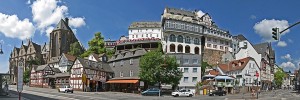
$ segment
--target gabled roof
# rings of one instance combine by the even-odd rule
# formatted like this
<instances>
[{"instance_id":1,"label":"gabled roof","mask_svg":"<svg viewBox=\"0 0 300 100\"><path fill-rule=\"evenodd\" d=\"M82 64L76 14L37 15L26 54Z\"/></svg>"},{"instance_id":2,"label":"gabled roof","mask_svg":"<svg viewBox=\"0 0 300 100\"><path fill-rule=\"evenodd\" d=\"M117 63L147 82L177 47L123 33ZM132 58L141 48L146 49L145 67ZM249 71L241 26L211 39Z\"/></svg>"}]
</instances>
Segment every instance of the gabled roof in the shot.
<instances>
[{"instance_id":1,"label":"gabled roof","mask_svg":"<svg viewBox=\"0 0 300 100\"><path fill-rule=\"evenodd\" d=\"M97 54L93 53L91 55L97 60L95 61L100 61L99 56Z\"/></svg>"},{"instance_id":2,"label":"gabled roof","mask_svg":"<svg viewBox=\"0 0 300 100\"><path fill-rule=\"evenodd\" d=\"M14 51L15 53L15 49L19 55L20 48L14 47Z\"/></svg>"},{"instance_id":3,"label":"gabled roof","mask_svg":"<svg viewBox=\"0 0 300 100\"><path fill-rule=\"evenodd\" d=\"M219 75L219 71L215 70L210 70L207 72L211 75L215 75L215 76Z\"/></svg>"},{"instance_id":4,"label":"gabled roof","mask_svg":"<svg viewBox=\"0 0 300 100\"><path fill-rule=\"evenodd\" d=\"M109 64L104 62L100 62L92 61L87 59L83 59L78 57L77 60L81 63L83 67L89 69L100 70L108 72L113 72L113 71L109 65Z\"/></svg>"},{"instance_id":5,"label":"gabled roof","mask_svg":"<svg viewBox=\"0 0 300 100\"><path fill-rule=\"evenodd\" d=\"M266 50L268 49L269 43L267 42L263 43L262 43L254 45L253 46L257 52L257 53L261 54L265 54Z\"/></svg>"},{"instance_id":6,"label":"gabled roof","mask_svg":"<svg viewBox=\"0 0 300 100\"><path fill-rule=\"evenodd\" d=\"M234 37L236 37L236 38L242 41L245 40L247 40L245 36L244 38L244 35L240 34Z\"/></svg>"},{"instance_id":7,"label":"gabled roof","mask_svg":"<svg viewBox=\"0 0 300 100\"><path fill-rule=\"evenodd\" d=\"M232 61L227 64L219 64L219 68L224 72L226 72L238 70L243 70L246 66L250 60L251 58L253 61L253 58L249 57L248 57L241 59ZM229 64L229 68L228 66Z\"/></svg>"},{"instance_id":8,"label":"gabled roof","mask_svg":"<svg viewBox=\"0 0 300 100\"><path fill-rule=\"evenodd\" d=\"M143 48L138 48L136 49L127 50L116 52L116 54L112 57L110 58L108 62L114 61L117 60L125 59L135 57L141 56L147 53L147 51Z\"/></svg>"},{"instance_id":9,"label":"gabled roof","mask_svg":"<svg viewBox=\"0 0 300 100\"><path fill-rule=\"evenodd\" d=\"M48 65L49 64L44 64L46 65L39 65L36 69L36 71L41 71L45 69Z\"/></svg>"},{"instance_id":10,"label":"gabled roof","mask_svg":"<svg viewBox=\"0 0 300 100\"><path fill-rule=\"evenodd\" d=\"M59 62L60 58L60 56L56 56L58 57L52 57L48 63L55 63Z\"/></svg>"},{"instance_id":11,"label":"gabled roof","mask_svg":"<svg viewBox=\"0 0 300 100\"><path fill-rule=\"evenodd\" d=\"M64 56L70 61L74 62L76 59L76 57L68 54L63 53Z\"/></svg>"},{"instance_id":12,"label":"gabled roof","mask_svg":"<svg viewBox=\"0 0 300 100\"><path fill-rule=\"evenodd\" d=\"M160 28L161 26L161 22L135 22L131 23L131 25L129 26L129 30L131 28Z\"/></svg>"},{"instance_id":13,"label":"gabled roof","mask_svg":"<svg viewBox=\"0 0 300 100\"><path fill-rule=\"evenodd\" d=\"M54 29L55 30L61 29L66 30L68 30L73 31L71 29L66 22L65 22L62 18Z\"/></svg>"}]
</instances>

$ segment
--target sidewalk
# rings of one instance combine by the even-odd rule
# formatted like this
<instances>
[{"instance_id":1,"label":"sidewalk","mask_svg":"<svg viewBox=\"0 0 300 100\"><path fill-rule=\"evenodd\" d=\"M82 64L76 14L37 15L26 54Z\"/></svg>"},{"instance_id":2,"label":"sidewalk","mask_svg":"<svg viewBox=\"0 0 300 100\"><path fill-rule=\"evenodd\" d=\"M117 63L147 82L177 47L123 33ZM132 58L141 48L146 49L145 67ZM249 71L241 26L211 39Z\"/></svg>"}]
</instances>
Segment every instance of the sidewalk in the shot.
<instances>
[{"instance_id":1,"label":"sidewalk","mask_svg":"<svg viewBox=\"0 0 300 100\"><path fill-rule=\"evenodd\" d=\"M0 96L0 100L19 100L19 96L11 93L10 92L8 96ZM21 100L30 100L23 97L21 97Z\"/></svg>"}]
</instances>

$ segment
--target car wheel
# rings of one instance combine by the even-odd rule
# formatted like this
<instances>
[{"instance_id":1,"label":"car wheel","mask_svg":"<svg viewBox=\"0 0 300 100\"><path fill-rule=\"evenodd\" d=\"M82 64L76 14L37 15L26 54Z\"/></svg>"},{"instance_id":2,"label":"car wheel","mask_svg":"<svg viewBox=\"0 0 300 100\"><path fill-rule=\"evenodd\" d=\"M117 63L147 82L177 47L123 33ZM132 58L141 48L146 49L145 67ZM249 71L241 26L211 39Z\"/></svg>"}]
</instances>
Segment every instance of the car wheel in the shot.
<instances>
[{"instance_id":1,"label":"car wheel","mask_svg":"<svg viewBox=\"0 0 300 100\"><path fill-rule=\"evenodd\" d=\"M70 92L73 93L73 91Z\"/></svg>"},{"instance_id":2,"label":"car wheel","mask_svg":"<svg viewBox=\"0 0 300 100\"><path fill-rule=\"evenodd\" d=\"M180 95L176 94L175 97L178 97Z\"/></svg>"},{"instance_id":3,"label":"car wheel","mask_svg":"<svg viewBox=\"0 0 300 100\"><path fill-rule=\"evenodd\" d=\"M60 90L57 91L60 92Z\"/></svg>"},{"instance_id":4,"label":"car wheel","mask_svg":"<svg viewBox=\"0 0 300 100\"><path fill-rule=\"evenodd\" d=\"M212 94L212 96L215 96L215 94Z\"/></svg>"},{"instance_id":5,"label":"car wheel","mask_svg":"<svg viewBox=\"0 0 300 100\"><path fill-rule=\"evenodd\" d=\"M190 94L189 93L189 97L192 97L194 95Z\"/></svg>"},{"instance_id":6,"label":"car wheel","mask_svg":"<svg viewBox=\"0 0 300 100\"><path fill-rule=\"evenodd\" d=\"M223 97L224 96L227 94L223 93Z\"/></svg>"}]
</instances>

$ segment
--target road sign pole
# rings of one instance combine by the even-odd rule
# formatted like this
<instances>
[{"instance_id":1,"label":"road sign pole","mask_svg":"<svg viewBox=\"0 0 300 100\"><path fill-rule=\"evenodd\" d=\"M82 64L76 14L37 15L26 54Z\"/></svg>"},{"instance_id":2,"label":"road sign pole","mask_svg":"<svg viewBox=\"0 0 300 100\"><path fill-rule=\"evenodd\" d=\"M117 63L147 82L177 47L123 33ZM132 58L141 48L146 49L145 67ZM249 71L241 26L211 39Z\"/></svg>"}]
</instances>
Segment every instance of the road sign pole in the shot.
<instances>
[{"instance_id":1,"label":"road sign pole","mask_svg":"<svg viewBox=\"0 0 300 100\"><path fill-rule=\"evenodd\" d=\"M19 62L18 69L18 79L17 86L17 90L19 93L19 100L21 100L21 93L23 89L23 73L24 69L23 62L22 61L24 60L20 60Z\"/></svg>"},{"instance_id":2,"label":"road sign pole","mask_svg":"<svg viewBox=\"0 0 300 100\"><path fill-rule=\"evenodd\" d=\"M19 92L19 100L21 100L21 92Z\"/></svg>"}]
</instances>

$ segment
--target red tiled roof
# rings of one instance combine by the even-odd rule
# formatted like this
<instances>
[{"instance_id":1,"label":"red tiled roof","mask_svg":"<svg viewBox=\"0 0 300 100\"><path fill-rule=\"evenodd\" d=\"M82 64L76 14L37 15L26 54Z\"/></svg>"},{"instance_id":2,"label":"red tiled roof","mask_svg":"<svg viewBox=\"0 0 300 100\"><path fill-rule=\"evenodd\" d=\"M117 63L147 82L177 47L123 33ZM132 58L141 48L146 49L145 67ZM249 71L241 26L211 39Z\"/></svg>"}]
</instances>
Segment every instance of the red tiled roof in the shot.
<instances>
[{"instance_id":1,"label":"red tiled roof","mask_svg":"<svg viewBox=\"0 0 300 100\"><path fill-rule=\"evenodd\" d=\"M247 58L243 58L243 59L236 60L229 62L229 64L223 64L219 64L219 68L223 71L226 72L231 71L240 70L244 69L247 64L251 58L252 59L254 58L248 57ZM228 66L228 65L229 65L229 69Z\"/></svg>"},{"instance_id":2,"label":"red tiled roof","mask_svg":"<svg viewBox=\"0 0 300 100\"><path fill-rule=\"evenodd\" d=\"M217 75L215 76L219 75L219 71L215 70L209 70L209 72L208 73L212 75Z\"/></svg>"},{"instance_id":3,"label":"red tiled roof","mask_svg":"<svg viewBox=\"0 0 300 100\"><path fill-rule=\"evenodd\" d=\"M68 54L65 54L65 56L68 60L73 61L77 60L76 59L76 57Z\"/></svg>"}]
</instances>

